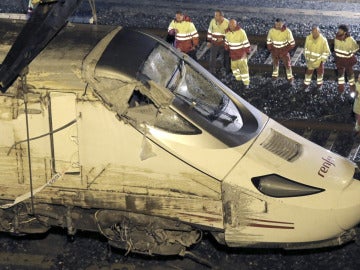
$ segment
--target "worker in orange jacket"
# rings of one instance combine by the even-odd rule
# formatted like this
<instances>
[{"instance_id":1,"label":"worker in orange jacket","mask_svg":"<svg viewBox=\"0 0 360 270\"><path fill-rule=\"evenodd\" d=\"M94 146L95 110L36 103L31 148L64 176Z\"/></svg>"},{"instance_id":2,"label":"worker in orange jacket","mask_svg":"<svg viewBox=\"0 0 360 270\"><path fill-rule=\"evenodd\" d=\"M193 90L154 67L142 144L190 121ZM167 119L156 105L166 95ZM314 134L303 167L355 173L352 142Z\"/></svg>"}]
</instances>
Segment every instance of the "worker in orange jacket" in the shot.
<instances>
[{"instance_id":1,"label":"worker in orange jacket","mask_svg":"<svg viewBox=\"0 0 360 270\"><path fill-rule=\"evenodd\" d=\"M199 36L197 30L189 17L184 14L180 11L178 11L174 20L172 20L168 28L168 34L174 36L175 36L175 40L174 45L180 51L188 54L193 57L195 56L195 51L199 43Z\"/></svg>"},{"instance_id":2,"label":"worker in orange jacket","mask_svg":"<svg viewBox=\"0 0 360 270\"><path fill-rule=\"evenodd\" d=\"M272 75L273 79L277 78L279 74L279 62L281 59L284 65L285 65L287 78L290 84L292 84L294 79L293 77L289 51L295 47L295 41L292 34L291 30L285 26L282 20L278 18L275 21L274 27L269 30L267 38L267 49L271 52L273 64L273 71Z\"/></svg>"}]
</instances>

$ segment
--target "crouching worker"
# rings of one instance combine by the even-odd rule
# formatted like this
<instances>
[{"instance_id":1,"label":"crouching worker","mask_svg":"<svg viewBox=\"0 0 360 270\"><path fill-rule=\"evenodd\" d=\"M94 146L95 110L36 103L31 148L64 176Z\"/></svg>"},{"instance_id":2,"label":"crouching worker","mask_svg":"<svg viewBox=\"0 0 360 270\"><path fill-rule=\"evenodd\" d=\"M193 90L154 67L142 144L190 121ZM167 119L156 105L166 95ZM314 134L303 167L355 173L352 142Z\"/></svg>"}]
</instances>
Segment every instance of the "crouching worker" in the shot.
<instances>
[{"instance_id":1,"label":"crouching worker","mask_svg":"<svg viewBox=\"0 0 360 270\"><path fill-rule=\"evenodd\" d=\"M249 74L248 61L247 57L250 52L251 48L246 33L238 24L236 20L232 19L229 22L229 27L225 35L225 49L229 51L231 62L231 68L235 79L239 81L242 80L245 87L245 89L249 89L250 79Z\"/></svg>"}]
</instances>

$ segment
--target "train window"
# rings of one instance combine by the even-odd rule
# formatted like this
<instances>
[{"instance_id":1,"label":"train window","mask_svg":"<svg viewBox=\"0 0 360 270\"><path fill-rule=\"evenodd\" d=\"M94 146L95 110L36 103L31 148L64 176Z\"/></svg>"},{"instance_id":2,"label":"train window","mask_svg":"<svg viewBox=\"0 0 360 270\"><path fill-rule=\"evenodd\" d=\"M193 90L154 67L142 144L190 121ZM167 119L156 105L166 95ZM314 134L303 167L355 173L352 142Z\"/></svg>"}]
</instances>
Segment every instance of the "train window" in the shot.
<instances>
[{"instance_id":1,"label":"train window","mask_svg":"<svg viewBox=\"0 0 360 270\"><path fill-rule=\"evenodd\" d=\"M186 135L192 135L201 134L201 130L200 130L185 119L177 113L168 108L167 109L160 110L162 111L157 115L156 121L154 126L157 128L162 129L168 132L177 134Z\"/></svg>"},{"instance_id":2,"label":"train window","mask_svg":"<svg viewBox=\"0 0 360 270\"><path fill-rule=\"evenodd\" d=\"M173 53L166 48L162 46L157 46L152 52L145 62L141 71L141 73L146 75L146 76L160 85L165 87L172 76L176 68L179 61L179 58Z\"/></svg>"},{"instance_id":3,"label":"train window","mask_svg":"<svg viewBox=\"0 0 360 270\"><path fill-rule=\"evenodd\" d=\"M243 124L241 116L237 107L230 99L229 97L222 92L220 88L188 65L184 64L179 73L181 73L178 83L173 93L183 102L187 104L209 122L217 127L230 132L235 132L241 129Z\"/></svg>"},{"instance_id":4,"label":"train window","mask_svg":"<svg viewBox=\"0 0 360 270\"><path fill-rule=\"evenodd\" d=\"M238 131L242 128L243 124L241 116L237 107L223 92L218 86L207 79L177 56L170 50L159 44L152 52L145 62L140 71L141 74L145 74L147 77L172 91L175 96L190 109L198 114L208 123L228 132L234 133Z\"/></svg>"},{"instance_id":5,"label":"train window","mask_svg":"<svg viewBox=\"0 0 360 270\"><path fill-rule=\"evenodd\" d=\"M200 134L202 130L200 130L185 119L177 113L169 108L161 108L161 110L157 109L153 102L148 97L137 90L135 90L130 98L128 102L129 107L128 111L125 116L132 124L138 128L141 128L144 123L147 125L160 129L164 130L171 133L185 135L189 135Z\"/></svg>"}]
</instances>

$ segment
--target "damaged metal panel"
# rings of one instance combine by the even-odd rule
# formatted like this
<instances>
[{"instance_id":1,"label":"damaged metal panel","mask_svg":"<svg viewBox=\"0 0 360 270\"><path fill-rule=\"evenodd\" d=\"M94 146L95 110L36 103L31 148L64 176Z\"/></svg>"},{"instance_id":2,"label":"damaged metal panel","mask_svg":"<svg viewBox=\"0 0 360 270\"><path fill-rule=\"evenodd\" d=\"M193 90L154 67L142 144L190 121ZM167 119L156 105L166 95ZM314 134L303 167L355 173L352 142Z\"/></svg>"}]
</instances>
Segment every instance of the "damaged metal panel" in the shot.
<instances>
[{"instance_id":1,"label":"damaged metal panel","mask_svg":"<svg viewBox=\"0 0 360 270\"><path fill-rule=\"evenodd\" d=\"M128 211L135 213L140 213L152 216L159 216L188 223L191 223L207 227L213 227L213 229L220 230L224 228L223 219L222 202L195 196L184 198L180 198L165 196L135 195L110 191L80 190L74 193L72 197L67 194L63 197L57 188L48 187L36 196L36 202L78 206L86 208L113 209Z\"/></svg>"},{"instance_id":2,"label":"damaged metal panel","mask_svg":"<svg viewBox=\"0 0 360 270\"><path fill-rule=\"evenodd\" d=\"M251 195L252 192L241 187L234 186L224 182L223 187L224 216L225 231L224 240L228 246L240 246L238 245L248 246L261 240L262 236L249 233L247 227L251 225L252 221L259 218L263 214L267 212L267 202Z\"/></svg>"},{"instance_id":3,"label":"damaged metal panel","mask_svg":"<svg viewBox=\"0 0 360 270\"><path fill-rule=\"evenodd\" d=\"M163 174L150 169L146 169L139 167L122 166L109 164L109 165L101 167L95 167L83 172L88 184L88 188L92 190L113 190L118 192L133 193L167 196L181 197L198 196L220 200L220 183L217 181L207 176L200 173L193 172L193 174L187 173L181 174L173 173Z\"/></svg>"}]
</instances>

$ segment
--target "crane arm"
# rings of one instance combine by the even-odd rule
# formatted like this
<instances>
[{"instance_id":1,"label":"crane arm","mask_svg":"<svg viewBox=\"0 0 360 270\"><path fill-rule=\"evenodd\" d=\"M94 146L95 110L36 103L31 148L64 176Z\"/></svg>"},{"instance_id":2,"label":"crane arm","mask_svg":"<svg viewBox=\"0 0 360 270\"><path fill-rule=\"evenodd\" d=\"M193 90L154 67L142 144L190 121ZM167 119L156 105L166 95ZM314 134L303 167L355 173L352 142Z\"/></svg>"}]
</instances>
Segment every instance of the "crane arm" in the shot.
<instances>
[{"instance_id":1,"label":"crane arm","mask_svg":"<svg viewBox=\"0 0 360 270\"><path fill-rule=\"evenodd\" d=\"M28 66L31 62L46 46L52 39L63 27L66 23L68 19L77 8L82 1L83 0L42 0L33 2L38 2L36 8L16 39L0 67L0 89L4 94L7 90L17 78L24 68Z\"/></svg>"}]
</instances>

